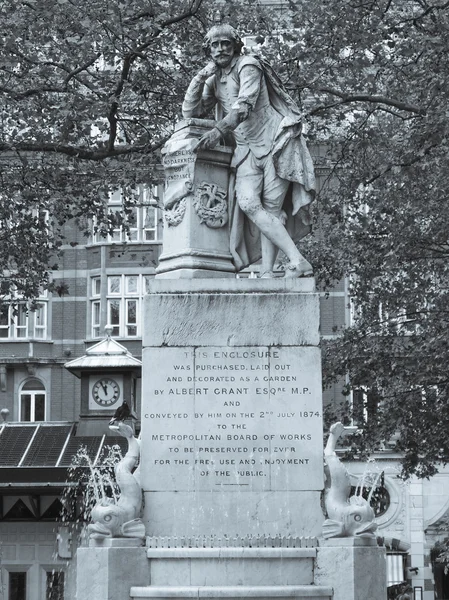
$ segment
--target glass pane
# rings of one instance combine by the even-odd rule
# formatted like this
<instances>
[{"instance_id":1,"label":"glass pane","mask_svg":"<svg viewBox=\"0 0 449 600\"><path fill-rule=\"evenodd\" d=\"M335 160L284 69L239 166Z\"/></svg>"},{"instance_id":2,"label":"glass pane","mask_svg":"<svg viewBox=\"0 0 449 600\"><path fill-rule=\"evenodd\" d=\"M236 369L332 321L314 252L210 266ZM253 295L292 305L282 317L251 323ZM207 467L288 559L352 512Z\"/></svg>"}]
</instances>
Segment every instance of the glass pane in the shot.
<instances>
[{"instance_id":1,"label":"glass pane","mask_svg":"<svg viewBox=\"0 0 449 600\"><path fill-rule=\"evenodd\" d=\"M137 227L137 209L136 207L132 207L130 212L127 216L128 224L130 228L134 228Z\"/></svg>"},{"instance_id":2,"label":"glass pane","mask_svg":"<svg viewBox=\"0 0 449 600\"><path fill-rule=\"evenodd\" d=\"M45 386L44 385L39 379L35 378L29 380L22 386L22 391L26 391L31 390L29 391L45 390Z\"/></svg>"},{"instance_id":3,"label":"glass pane","mask_svg":"<svg viewBox=\"0 0 449 600\"><path fill-rule=\"evenodd\" d=\"M154 241L156 238L156 234L155 230L147 230L149 229L145 230L145 240L148 241Z\"/></svg>"},{"instance_id":4,"label":"glass pane","mask_svg":"<svg viewBox=\"0 0 449 600\"><path fill-rule=\"evenodd\" d=\"M111 235L111 241L120 241L121 239L122 229L120 224L121 222L121 218L122 210L121 205L117 207L111 207L109 212L112 217L113 224L115 226Z\"/></svg>"},{"instance_id":5,"label":"glass pane","mask_svg":"<svg viewBox=\"0 0 449 600\"><path fill-rule=\"evenodd\" d=\"M148 207L144 210L146 210L144 227L148 229L154 229L156 225L156 212L155 208L151 207Z\"/></svg>"},{"instance_id":6,"label":"glass pane","mask_svg":"<svg viewBox=\"0 0 449 600\"><path fill-rule=\"evenodd\" d=\"M121 188L110 193L109 198L109 204L121 204L122 201L121 196Z\"/></svg>"},{"instance_id":7,"label":"glass pane","mask_svg":"<svg viewBox=\"0 0 449 600\"><path fill-rule=\"evenodd\" d=\"M46 305L40 304L36 310L34 314L35 324L35 338L44 338L45 331L46 325Z\"/></svg>"},{"instance_id":8,"label":"glass pane","mask_svg":"<svg viewBox=\"0 0 449 600\"><path fill-rule=\"evenodd\" d=\"M127 336L132 337L136 337L137 335L137 326L132 325L128 325L127 328Z\"/></svg>"},{"instance_id":9,"label":"glass pane","mask_svg":"<svg viewBox=\"0 0 449 600\"><path fill-rule=\"evenodd\" d=\"M0 305L0 326L3 326L8 327L9 323L9 305L5 304L1 304L3 305Z\"/></svg>"},{"instance_id":10,"label":"glass pane","mask_svg":"<svg viewBox=\"0 0 449 600\"><path fill-rule=\"evenodd\" d=\"M47 572L46 598L46 600L64 600L64 572Z\"/></svg>"},{"instance_id":11,"label":"glass pane","mask_svg":"<svg viewBox=\"0 0 449 600\"><path fill-rule=\"evenodd\" d=\"M120 294L121 292L121 276L111 276L109 277L108 278L108 289L110 294Z\"/></svg>"},{"instance_id":12,"label":"glass pane","mask_svg":"<svg viewBox=\"0 0 449 600\"><path fill-rule=\"evenodd\" d=\"M115 241L117 242L121 241L121 229L114 229L112 234L110 237L111 241Z\"/></svg>"},{"instance_id":13,"label":"glass pane","mask_svg":"<svg viewBox=\"0 0 449 600\"><path fill-rule=\"evenodd\" d=\"M26 600L26 572L9 572L9 600Z\"/></svg>"},{"instance_id":14,"label":"glass pane","mask_svg":"<svg viewBox=\"0 0 449 600\"><path fill-rule=\"evenodd\" d=\"M100 302L93 302L92 305L92 322L93 326L98 326L100 323Z\"/></svg>"},{"instance_id":15,"label":"glass pane","mask_svg":"<svg viewBox=\"0 0 449 600\"><path fill-rule=\"evenodd\" d=\"M101 280L98 276L98 278L93 278L92 281L92 295L95 296L100 295Z\"/></svg>"},{"instance_id":16,"label":"glass pane","mask_svg":"<svg viewBox=\"0 0 449 600\"><path fill-rule=\"evenodd\" d=\"M120 300L108 300L108 324L113 325L112 334L114 336L120 336Z\"/></svg>"},{"instance_id":17,"label":"glass pane","mask_svg":"<svg viewBox=\"0 0 449 600\"><path fill-rule=\"evenodd\" d=\"M15 313L14 317L16 325L15 330L16 332L14 336L20 338L27 337L27 324L28 320L27 309L25 305L19 305Z\"/></svg>"},{"instance_id":18,"label":"glass pane","mask_svg":"<svg viewBox=\"0 0 449 600\"><path fill-rule=\"evenodd\" d=\"M126 276L126 292L130 294L137 293L138 291L138 277L136 276Z\"/></svg>"},{"instance_id":19,"label":"glass pane","mask_svg":"<svg viewBox=\"0 0 449 600\"><path fill-rule=\"evenodd\" d=\"M17 314L15 315L16 319L16 322L18 327L22 327L26 325L27 314L27 310L25 305L19 305L17 309Z\"/></svg>"},{"instance_id":20,"label":"glass pane","mask_svg":"<svg viewBox=\"0 0 449 600\"><path fill-rule=\"evenodd\" d=\"M127 302L127 322L128 324L132 324L137 323L137 301L133 300Z\"/></svg>"},{"instance_id":21,"label":"glass pane","mask_svg":"<svg viewBox=\"0 0 449 600\"><path fill-rule=\"evenodd\" d=\"M21 421L31 421L31 395L27 394L22 394L21 397Z\"/></svg>"},{"instance_id":22,"label":"glass pane","mask_svg":"<svg viewBox=\"0 0 449 600\"><path fill-rule=\"evenodd\" d=\"M97 301L92 303L92 336L95 337L100 337L100 303L101 302Z\"/></svg>"},{"instance_id":23,"label":"glass pane","mask_svg":"<svg viewBox=\"0 0 449 600\"><path fill-rule=\"evenodd\" d=\"M45 419L45 395L43 394L36 394L35 397L35 421L44 421Z\"/></svg>"},{"instance_id":24,"label":"glass pane","mask_svg":"<svg viewBox=\"0 0 449 600\"><path fill-rule=\"evenodd\" d=\"M130 229L127 234L127 237L129 241L138 241L138 230L134 228L132 229Z\"/></svg>"}]
</instances>

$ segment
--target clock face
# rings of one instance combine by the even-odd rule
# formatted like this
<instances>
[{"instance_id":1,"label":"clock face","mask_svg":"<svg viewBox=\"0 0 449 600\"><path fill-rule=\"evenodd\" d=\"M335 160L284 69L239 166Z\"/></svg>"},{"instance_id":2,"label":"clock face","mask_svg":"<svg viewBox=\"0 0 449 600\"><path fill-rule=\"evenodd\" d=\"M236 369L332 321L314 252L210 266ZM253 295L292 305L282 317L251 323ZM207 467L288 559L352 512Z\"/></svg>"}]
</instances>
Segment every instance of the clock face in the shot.
<instances>
[{"instance_id":1,"label":"clock face","mask_svg":"<svg viewBox=\"0 0 449 600\"><path fill-rule=\"evenodd\" d=\"M100 407L107 407L113 405L119 400L121 391L118 383L113 379L109 377L103 377L95 382L92 387L92 398Z\"/></svg>"}]
</instances>

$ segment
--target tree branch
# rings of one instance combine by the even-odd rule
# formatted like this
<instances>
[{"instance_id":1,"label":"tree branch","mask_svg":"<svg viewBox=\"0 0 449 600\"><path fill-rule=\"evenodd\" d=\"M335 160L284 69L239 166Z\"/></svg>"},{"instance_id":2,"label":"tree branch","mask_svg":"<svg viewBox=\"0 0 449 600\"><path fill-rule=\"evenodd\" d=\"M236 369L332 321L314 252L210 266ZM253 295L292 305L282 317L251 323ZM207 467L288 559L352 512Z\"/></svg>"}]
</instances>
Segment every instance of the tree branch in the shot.
<instances>
[{"instance_id":1,"label":"tree branch","mask_svg":"<svg viewBox=\"0 0 449 600\"><path fill-rule=\"evenodd\" d=\"M310 88L316 91L327 93L339 97L341 100L341 104L346 104L354 102L364 102L384 104L401 110L414 113L419 115L423 115L427 112L422 108L380 95L361 94L346 94L334 88L317 86Z\"/></svg>"},{"instance_id":2,"label":"tree branch","mask_svg":"<svg viewBox=\"0 0 449 600\"><path fill-rule=\"evenodd\" d=\"M85 147L79 147L54 143L28 143L10 144L0 143L0 153L10 152L14 151L19 152L27 152L36 153L38 152L60 154L85 160L97 161L101 161L105 159L134 154L149 154L161 148L166 141L170 136L168 135L154 144L149 145L109 147L109 143L105 148L90 149Z\"/></svg>"}]
</instances>

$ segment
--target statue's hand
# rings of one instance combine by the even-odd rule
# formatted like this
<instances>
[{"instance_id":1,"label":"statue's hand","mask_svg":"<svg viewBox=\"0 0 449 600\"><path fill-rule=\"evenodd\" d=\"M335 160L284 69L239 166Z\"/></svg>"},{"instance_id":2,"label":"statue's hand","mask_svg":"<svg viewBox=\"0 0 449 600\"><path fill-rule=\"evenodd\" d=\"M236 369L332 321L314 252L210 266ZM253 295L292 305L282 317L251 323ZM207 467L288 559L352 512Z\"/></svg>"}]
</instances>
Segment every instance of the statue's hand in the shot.
<instances>
[{"instance_id":1,"label":"statue's hand","mask_svg":"<svg viewBox=\"0 0 449 600\"><path fill-rule=\"evenodd\" d=\"M200 71L199 72L196 77L202 81L203 82L205 82L208 78L212 76L216 73L218 69L217 65L213 62L211 61Z\"/></svg>"},{"instance_id":2,"label":"statue's hand","mask_svg":"<svg viewBox=\"0 0 449 600\"><path fill-rule=\"evenodd\" d=\"M200 139L197 146L194 148L194 152L199 152L197 151L203 150L210 149L216 146L219 142L221 138L221 132L215 128L203 135Z\"/></svg>"}]
</instances>

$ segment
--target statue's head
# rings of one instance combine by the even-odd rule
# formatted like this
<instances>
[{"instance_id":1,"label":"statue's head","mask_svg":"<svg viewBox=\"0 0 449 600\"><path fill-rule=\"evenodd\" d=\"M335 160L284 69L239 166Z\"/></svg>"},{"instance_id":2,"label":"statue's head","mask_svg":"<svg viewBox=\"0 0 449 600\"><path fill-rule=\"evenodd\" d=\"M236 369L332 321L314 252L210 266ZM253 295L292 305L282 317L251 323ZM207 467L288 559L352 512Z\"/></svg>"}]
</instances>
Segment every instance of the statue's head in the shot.
<instances>
[{"instance_id":1,"label":"statue's head","mask_svg":"<svg viewBox=\"0 0 449 600\"><path fill-rule=\"evenodd\" d=\"M203 45L206 55L211 57L216 64L221 67L226 67L235 55L240 55L243 46L243 42L235 29L230 25L224 24L214 26L209 30L204 39Z\"/></svg>"}]
</instances>

